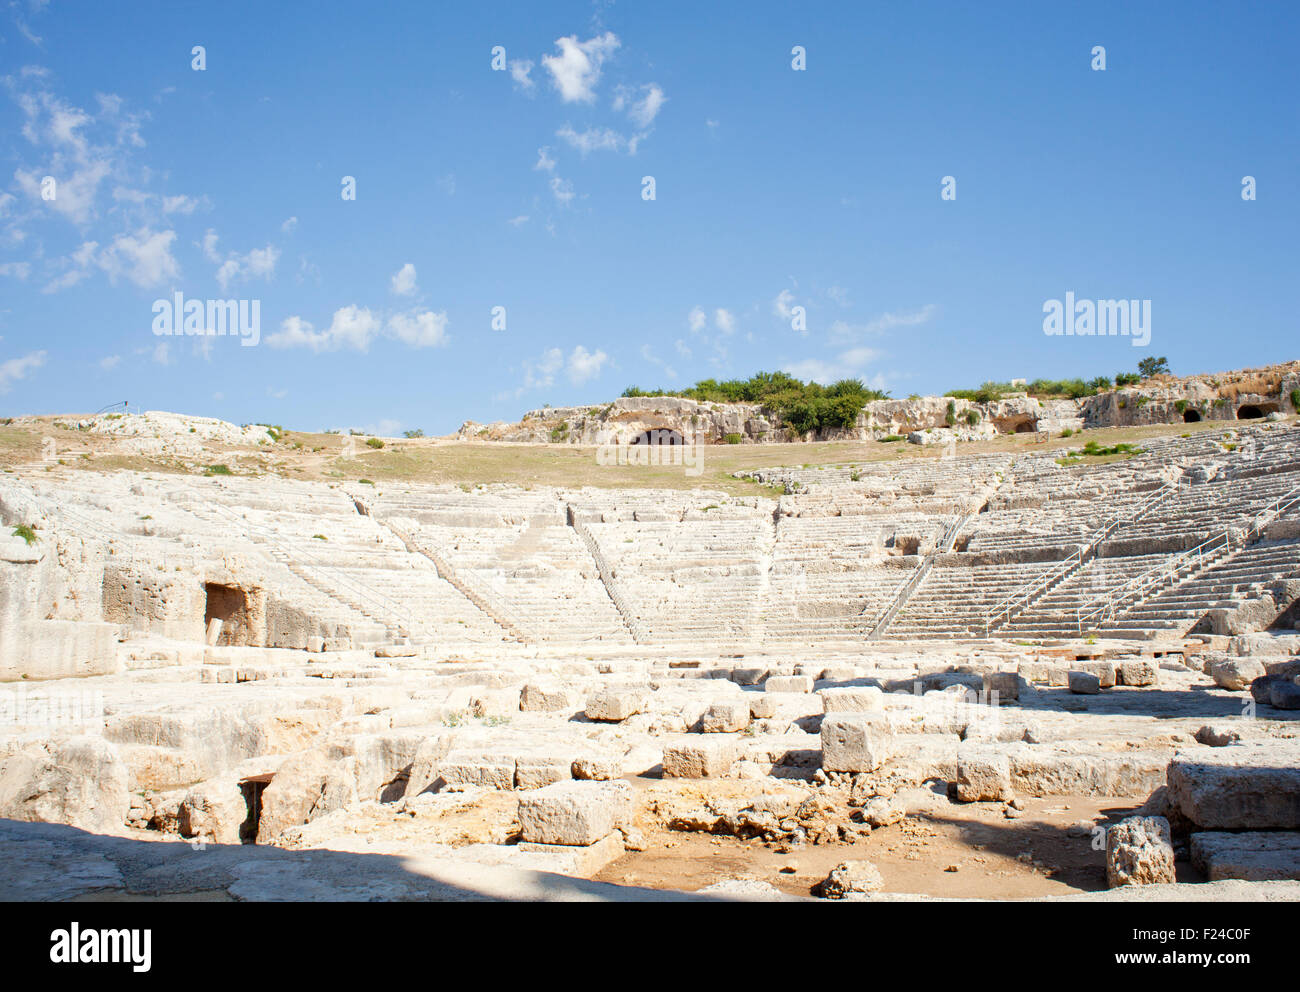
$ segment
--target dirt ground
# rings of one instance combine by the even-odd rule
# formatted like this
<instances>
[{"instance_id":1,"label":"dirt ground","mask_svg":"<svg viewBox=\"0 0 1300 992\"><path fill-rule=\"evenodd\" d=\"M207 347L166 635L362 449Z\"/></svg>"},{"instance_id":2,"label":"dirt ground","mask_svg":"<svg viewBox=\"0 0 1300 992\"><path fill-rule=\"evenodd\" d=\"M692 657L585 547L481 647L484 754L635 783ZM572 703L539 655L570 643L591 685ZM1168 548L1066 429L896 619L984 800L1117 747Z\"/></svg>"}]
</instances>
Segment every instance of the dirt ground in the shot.
<instances>
[{"instance_id":1,"label":"dirt ground","mask_svg":"<svg viewBox=\"0 0 1300 992\"><path fill-rule=\"evenodd\" d=\"M646 831L646 851L626 853L593 877L598 881L694 891L725 879L750 879L766 882L791 895L808 896L836 865L847 860L869 860L879 869L886 892L954 898L1014 899L1106 890L1104 849L1094 849L1093 835L1069 828L1084 820L1102 822L1127 815L1140 804L1139 800L1067 796L1025 799L1022 817L1007 820L1002 803L956 804L937 794L925 809L853 842L803 846L783 851L783 845L667 830ZM1177 863L1179 882L1205 881L1188 863Z\"/></svg>"}]
</instances>

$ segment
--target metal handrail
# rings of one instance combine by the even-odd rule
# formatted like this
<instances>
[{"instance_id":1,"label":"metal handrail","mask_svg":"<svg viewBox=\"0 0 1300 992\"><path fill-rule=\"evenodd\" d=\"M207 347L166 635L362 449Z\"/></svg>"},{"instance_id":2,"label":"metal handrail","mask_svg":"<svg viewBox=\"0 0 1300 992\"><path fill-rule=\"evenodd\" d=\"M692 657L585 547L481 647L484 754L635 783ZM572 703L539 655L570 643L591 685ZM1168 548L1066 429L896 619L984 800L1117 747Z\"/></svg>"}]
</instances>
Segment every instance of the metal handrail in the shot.
<instances>
[{"instance_id":1,"label":"metal handrail","mask_svg":"<svg viewBox=\"0 0 1300 992\"><path fill-rule=\"evenodd\" d=\"M1169 491L1177 489L1177 483L1166 483L1129 513L1122 512L1109 519L1089 540L1088 544L1077 549L1046 573L1032 579L998 603L983 621L985 636L1001 619L1009 619L1013 607L1027 603L1032 597L1042 594L1069 575L1076 567L1081 567L1088 558L1121 524L1134 522L1142 517Z\"/></svg>"},{"instance_id":2,"label":"metal handrail","mask_svg":"<svg viewBox=\"0 0 1300 992\"><path fill-rule=\"evenodd\" d=\"M934 549L926 558L899 587L892 596L890 602L879 615L866 634L867 640L873 640L880 636L933 567L939 554L951 550L957 536L974 514L968 513L950 522L946 527Z\"/></svg>"},{"instance_id":3,"label":"metal handrail","mask_svg":"<svg viewBox=\"0 0 1300 992\"><path fill-rule=\"evenodd\" d=\"M1265 526L1281 513L1295 505L1300 505L1300 485L1277 498L1256 514L1238 541L1234 542L1230 530L1226 529L1168 562L1159 564L1139 575L1112 592L1103 603L1085 613L1082 607L1076 609L1076 624L1081 634L1085 620L1091 623L1096 616L1104 621L1113 617L1120 603L1148 589L1183 570L1190 563L1196 563L1193 571L1205 564L1203 560L1213 551L1229 549L1235 544L1242 547L1259 539Z\"/></svg>"}]
</instances>

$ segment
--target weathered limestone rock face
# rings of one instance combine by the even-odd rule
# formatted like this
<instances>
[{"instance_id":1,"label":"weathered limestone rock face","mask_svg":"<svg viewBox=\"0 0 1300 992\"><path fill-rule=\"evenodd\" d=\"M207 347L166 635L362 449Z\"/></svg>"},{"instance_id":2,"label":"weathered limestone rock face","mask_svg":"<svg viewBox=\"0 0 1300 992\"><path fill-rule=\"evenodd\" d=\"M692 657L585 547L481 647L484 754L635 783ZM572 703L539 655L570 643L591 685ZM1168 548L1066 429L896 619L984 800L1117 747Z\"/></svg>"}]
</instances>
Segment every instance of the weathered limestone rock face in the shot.
<instances>
[{"instance_id":1,"label":"weathered limestone rock face","mask_svg":"<svg viewBox=\"0 0 1300 992\"><path fill-rule=\"evenodd\" d=\"M649 431L668 431L712 445L737 436L747 443L775 443L796 441L867 440L888 435L904 436L916 444L943 444L953 440L984 440L999 434L1039 431L1060 435L1061 431L1203 420L1234 421L1244 416L1268 417L1295 412L1290 395L1300 384L1300 362L1266 368L1183 378L1161 377L1082 399L1042 399L1014 393L986 404L939 396L879 400L867 403L852 427L800 435L780 426L777 412L753 404L703 403L677 397L622 397L602 406L532 409L518 423L463 424L458 433L460 439L592 445L625 444Z\"/></svg>"},{"instance_id":2,"label":"weathered limestone rock face","mask_svg":"<svg viewBox=\"0 0 1300 992\"><path fill-rule=\"evenodd\" d=\"M178 829L182 836L207 840L218 844L231 845L242 843L241 829L249 819L248 804L236 779L230 778L203 783L189 791L180 805Z\"/></svg>"},{"instance_id":3,"label":"weathered limestone rock face","mask_svg":"<svg viewBox=\"0 0 1300 992\"><path fill-rule=\"evenodd\" d=\"M0 760L0 817L25 821L64 823L90 831L111 832L123 827L130 805L126 765L115 747L101 738L86 736L33 745Z\"/></svg>"},{"instance_id":4,"label":"weathered limestone rock face","mask_svg":"<svg viewBox=\"0 0 1300 992\"><path fill-rule=\"evenodd\" d=\"M519 800L518 812L522 839L530 843L576 846L588 846L605 838L626 821L632 807L632 789L626 782L569 781L556 783L522 796Z\"/></svg>"},{"instance_id":5,"label":"weathered limestone rock face","mask_svg":"<svg viewBox=\"0 0 1300 992\"><path fill-rule=\"evenodd\" d=\"M1201 828L1212 830L1300 829L1300 743L1287 741L1258 745L1237 744L1201 752L1177 752L1167 771L1170 799L1188 819Z\"/></svg>"},{"instance_id":6,"label":"weathered limestone rock face","mask_svg":"<svg viewBox=\"0 0 1300 992\"><path fill-rule=\"evenodd\" d=\"M343 763L330 761L321 750L312 750L287 758L262 793L262 806L257 835L257 844L272 843L290 828L303 825L327 813L349 808L358 801L354 777Z\"/></svg>"},{"instance_id":7,"label":"weathered limestone rock face","mask_svg":"<svg viewBox=\"0 0 1300 992\"><path fill-rule=\"evenodd\" d=\"M1175 881L1174 858L1169 821L1162 817L1132 817L1122 821L1107 831L1106 840L1107 885L1112 888L1128 885L1145 885L1171 883Z\"/></svg>"}]
</instances>

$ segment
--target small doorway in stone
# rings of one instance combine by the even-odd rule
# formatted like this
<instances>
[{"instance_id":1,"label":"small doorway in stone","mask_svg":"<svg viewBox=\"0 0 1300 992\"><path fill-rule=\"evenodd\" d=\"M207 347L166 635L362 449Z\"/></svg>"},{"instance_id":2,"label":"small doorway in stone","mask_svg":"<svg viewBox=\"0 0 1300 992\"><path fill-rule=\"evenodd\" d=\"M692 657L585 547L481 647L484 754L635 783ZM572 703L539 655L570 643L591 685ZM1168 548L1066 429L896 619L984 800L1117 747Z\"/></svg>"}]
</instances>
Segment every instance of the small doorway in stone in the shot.
<instances>
[{"instance_id":1,"label":"small doorway in stone","mask_svg":"<svg viewBox=\"0 0 1300 992\"><path fill-rule=\"evenodd\" d=\"M204 621L205 641L210 645L247 645L249 641L249 622L247 598L244 590L238 587L215 583L205 583L206 604Z\"/></svg>"},{"instance_id":2,"label":"small doorway in stone","mask_svg":"<svg viewBox=\"0 0 1300 992\"><path fill-rule=\"evenodd\" d=\"M1200 412L1194 409L1186 409L1183 414L1183 421L1186 423L1194 423L1201 422L1203 418Z\"/></svg>"}]
</instances>

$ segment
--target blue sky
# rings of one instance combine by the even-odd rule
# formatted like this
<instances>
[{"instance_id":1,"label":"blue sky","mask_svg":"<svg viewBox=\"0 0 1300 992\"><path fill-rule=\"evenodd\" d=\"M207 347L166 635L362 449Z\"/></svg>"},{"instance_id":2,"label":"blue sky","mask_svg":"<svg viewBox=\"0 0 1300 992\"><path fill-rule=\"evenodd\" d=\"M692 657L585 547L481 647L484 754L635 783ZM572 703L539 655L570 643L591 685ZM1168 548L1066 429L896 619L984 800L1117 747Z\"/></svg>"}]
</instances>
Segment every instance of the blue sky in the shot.
<instances>
[{"instance_id":1,"label":"blue sky","mask_svg":"<svg viewBox=\"0 0 1300 992\"><path fill-rule=\"evenodd\" d=\"M630 384L671 387L779 368L823 380L852 375L904 397L1008 378L1113 375L1149 355L1167 355L1175 372L1213 371L1295 359L1300 210L1299 7L1293 3L884 4L696 3L223 3L0 0L0 408L5 414L89 412L111 402L304 429L451 432L464 420L516 419L527 408L611 400ZM1082 299L1151 299L1151 345L1138 349L1128 337L1047 337L1042 306L1070 291ZM260 342L154 334L154 302L184 298L260 300ZM1242 177L1255 177L1257 199L1242 199ZM943 177L956 179L956 199L940 198ZM341 198L343 176L355 177L356 199ZM192 69L194 45L205 48L206 69ZM493 71L493 46L505 48L505 70ZM796 44L807 52L804 71L791 68ZM1105 46L1106 70L1092 69L1096 45ZM505 329L493 329L493 307L505 307ZM44 177L55 178L54 200L41 198ZM654 176L655 199L643 199L644 176Z\"/></svg>"}]
</instances>

